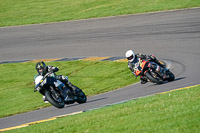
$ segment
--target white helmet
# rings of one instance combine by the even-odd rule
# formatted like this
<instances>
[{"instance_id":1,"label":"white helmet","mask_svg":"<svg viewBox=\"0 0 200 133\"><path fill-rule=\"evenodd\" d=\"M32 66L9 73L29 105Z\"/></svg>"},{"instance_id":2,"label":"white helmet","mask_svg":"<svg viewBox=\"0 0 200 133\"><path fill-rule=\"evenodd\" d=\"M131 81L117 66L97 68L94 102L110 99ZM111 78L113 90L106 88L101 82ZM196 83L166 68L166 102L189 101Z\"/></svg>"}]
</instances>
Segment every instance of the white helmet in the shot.
<instances>
[{"instance_id":1,"label":"white helmet","mask_svg":"<svg viewBox=\"0 0 200 133\"><path fill-rule=\"evenodd\" d=\"M127 59L131 62L135 59L135 55L133 51L134 50L128 50L125 55Z\"/></svg>"}]
</instances>

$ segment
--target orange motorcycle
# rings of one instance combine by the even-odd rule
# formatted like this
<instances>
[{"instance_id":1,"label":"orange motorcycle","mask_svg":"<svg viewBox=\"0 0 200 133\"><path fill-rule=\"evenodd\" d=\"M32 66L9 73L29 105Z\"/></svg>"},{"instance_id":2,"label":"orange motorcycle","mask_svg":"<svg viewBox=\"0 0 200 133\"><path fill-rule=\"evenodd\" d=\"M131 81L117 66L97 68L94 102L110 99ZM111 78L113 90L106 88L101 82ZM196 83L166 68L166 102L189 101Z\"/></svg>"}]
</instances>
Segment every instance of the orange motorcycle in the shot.
<instances>
[{"instance_id":1,"label":"orange motorcycle","mask_svg":"<svg viewBox=\"0 0 200 133\"><path fill-rule=\"evenodd\" d=\"M174 74L168 69L165 66L161 61L159 64L158 64L153 61L146 60L142 60L140 63L140 66L141 70L138 70L134 73L138 76L141 76L147 80L147 81L159 84L161 84L167 81L169 82L174 80L175 78Z\"/></svg>"}]
</instances>

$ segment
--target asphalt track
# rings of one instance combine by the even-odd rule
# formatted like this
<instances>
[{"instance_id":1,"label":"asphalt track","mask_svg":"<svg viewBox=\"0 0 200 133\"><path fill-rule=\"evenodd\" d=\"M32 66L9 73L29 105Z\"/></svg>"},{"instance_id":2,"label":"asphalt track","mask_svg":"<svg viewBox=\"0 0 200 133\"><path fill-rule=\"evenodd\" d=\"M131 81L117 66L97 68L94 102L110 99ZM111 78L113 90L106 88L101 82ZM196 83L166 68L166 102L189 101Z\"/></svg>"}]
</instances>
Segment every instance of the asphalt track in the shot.
<instances>
[{"instance_id":1,"label":"asphalt track","mask_svg":"<svg viewBox=\"0 0 200 133\"><path fill-rule=\"evenodd\" d=\"M71 58L98 56L101 57L112 56L116 56L120 57L124 56L126 50L130 49L134 49L135 52L140 52L146 54L153 54L166 62L176 77L176 81L160 85L156 85L149 83L142 85L138 83L110 92L91 97L88 98L88 102L84 104L76 104L65 106L65 109L59 109L52 107L25 113L0 119L0 129L16 126L26 123L37 121L71 113L96 108L126 100L154 94L194 85L200 84L200 73L199 69L200 63L200 8L191 9L171 11L152 13L133 15L115 17L95 19L57 23L34 25L20 26L16 27L0 28L0 62L9 61L58 58L62 58L66 57Z\"/></svg>"}]
</instances>

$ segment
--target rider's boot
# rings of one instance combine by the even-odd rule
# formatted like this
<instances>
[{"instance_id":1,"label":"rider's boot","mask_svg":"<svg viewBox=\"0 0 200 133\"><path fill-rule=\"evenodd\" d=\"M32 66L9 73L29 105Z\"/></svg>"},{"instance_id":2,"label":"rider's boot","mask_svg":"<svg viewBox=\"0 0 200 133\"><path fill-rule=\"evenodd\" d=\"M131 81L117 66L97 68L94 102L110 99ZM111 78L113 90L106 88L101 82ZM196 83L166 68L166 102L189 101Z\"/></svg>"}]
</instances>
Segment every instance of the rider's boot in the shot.
<instances>
[{"instance_id":1,"label":"rider's boot","mask_svg":"<svg viewBox=\"0 0 200 133\"><path fill-rule=\"evenodd\" d=\"M146 78L143 78L141 75L140 77L140 83L143 84L147 83L148 82Z\"/></svg>"},{"instance_id":2,"label":"rider's boot","mask_svg":"<svg viewBox=\"0 0 200 133\"><path fill-rule=\"evenodd\" d=\"M72 88L73 92L74 91L78 88L70 82L68 81L67 85L71 88Z\"/></svg>"},{"instance_id":3,"label":"rider's boot","mask_svg":"<svg viewBox=\"0 0 200 133\"><path fill-rule=\"evenodd\" d=\"M69 78L62 75L59 75L59 80L63 82L65 85L69 86L70 89L73 93L77 87L71 83L68 79Z\"/></svg>"}]
</instances>

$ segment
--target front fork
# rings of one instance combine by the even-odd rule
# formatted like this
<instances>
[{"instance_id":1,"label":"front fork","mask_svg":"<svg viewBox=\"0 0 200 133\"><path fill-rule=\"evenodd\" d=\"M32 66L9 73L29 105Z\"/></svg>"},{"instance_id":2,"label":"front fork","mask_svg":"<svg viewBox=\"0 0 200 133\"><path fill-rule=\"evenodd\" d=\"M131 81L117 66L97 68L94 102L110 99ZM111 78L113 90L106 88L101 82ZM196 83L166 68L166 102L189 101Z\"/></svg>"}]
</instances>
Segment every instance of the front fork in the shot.
<instances>
[{"instance_id":1,"label":"front fork","mask_svg":"<svg viewBox=\"0 0 200 133\"><path fill-rule=\"evenodd\" d=\"M154 70L156 70L156 71L159 75L159 76L163 77L164 73L164 72L168 70L167 68L164 68L160 66L154 62L149 62L148 67Z\"/></svg>"}]
</instances>

